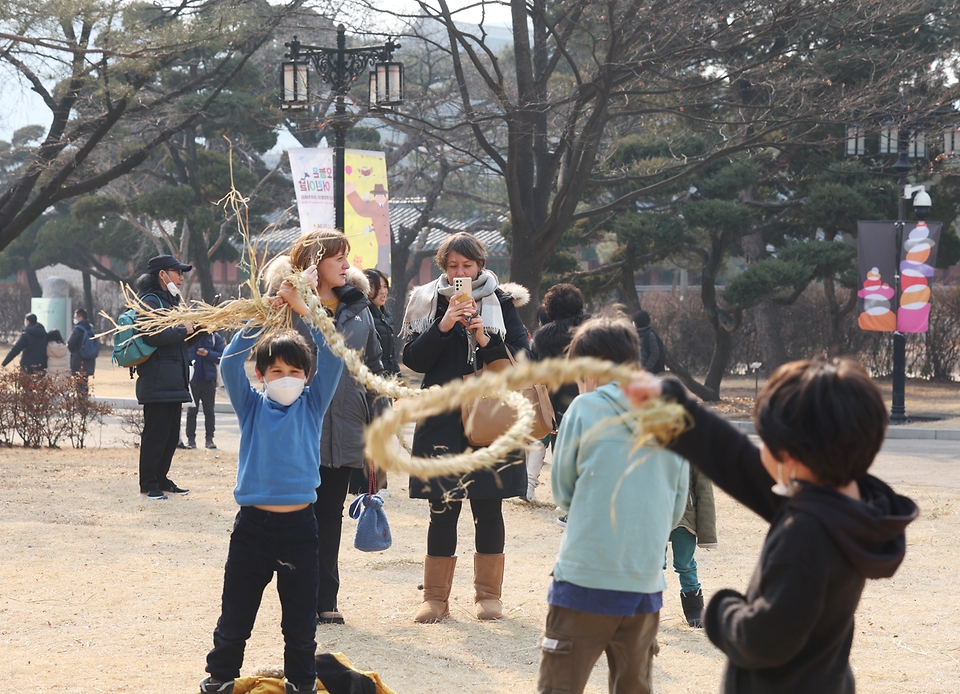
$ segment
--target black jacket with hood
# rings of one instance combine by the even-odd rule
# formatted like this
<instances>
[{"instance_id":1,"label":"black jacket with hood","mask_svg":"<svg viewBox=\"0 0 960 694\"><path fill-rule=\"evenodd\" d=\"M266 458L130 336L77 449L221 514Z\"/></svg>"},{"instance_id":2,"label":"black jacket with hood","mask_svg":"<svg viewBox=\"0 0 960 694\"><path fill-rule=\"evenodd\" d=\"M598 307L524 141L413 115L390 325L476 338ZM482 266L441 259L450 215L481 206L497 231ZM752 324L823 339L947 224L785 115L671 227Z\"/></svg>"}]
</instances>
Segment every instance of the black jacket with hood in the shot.
<instances>
[{"instance_id":1,"label":"black jacket with hood","mask_svg":"<svg viewBox=\"0 0 960 694\"><path fill-rule=\"evenodd\" d=\"M853 500L837 490L807 483L791 498L776 496L771 490L772 481L761 462L759 449L746 436L715 413L691 401L677 381L664 380L664 396L682 403L694 418L694 426L669 447L686 458L725 491L772 524L745 595L726 588L715 593L703 616L708 638L728 656L722 688L725 693L810 694L853 694L855 681L848 660L854 633L854 616L866 579L893 576L905 554L905 527L919 515L914 501L898 494L877 478L868 475L858 481L861 500Z\"/></svg>"},{"instance_id":2,"label":"black jacket with hood","mask_svg":"<svg viewBox=\"0 0 960 694\"><path fill-rule=\"evenodd\" d=\"M181 403L190 402L188 345L195 339L199 338L200 332L188 340L187 327L180 325L165 330L155 335L143 335L143 342L157 348L148 359L137 367L136 395L139 403ZM180 297L175 297L160 285L156 275L144 274L137 281L138 296L143 303L154 309L170 309L180 303Z\"/></svg>"},{"instance_id":3,"label":"black jacket with hood","mask_svg":"<svg viewBox=\"0 0 960 694\"><path fill-rule=\"evenodd\" d=\"M45 370L47 366L47 332L43 325L38 322L25 327L21 334L1 364L5 366L19 354L21 368L29 373Z\"/></svg>"}]
</instances>

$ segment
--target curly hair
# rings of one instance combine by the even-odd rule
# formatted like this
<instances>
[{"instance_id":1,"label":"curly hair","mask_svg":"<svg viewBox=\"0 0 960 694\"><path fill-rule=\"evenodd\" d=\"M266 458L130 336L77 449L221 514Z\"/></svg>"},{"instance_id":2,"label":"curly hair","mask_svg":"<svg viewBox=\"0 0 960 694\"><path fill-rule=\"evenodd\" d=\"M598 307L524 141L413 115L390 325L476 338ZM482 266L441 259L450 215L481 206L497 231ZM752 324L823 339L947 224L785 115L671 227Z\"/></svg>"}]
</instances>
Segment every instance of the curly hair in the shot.
<instances>
[{"instance_id":1,"label":"curly hair","mask_svg":"<svg viewBox=\"0 0 960 694\"><path fill-rule=\"evenodd\" d=\"M571 284L563 283L552 286L546 293L543 302L547 315L551 321L559 320L576 316L583 313L585 304L583 295L577 287Z\"/></svg>"}]
</instances>

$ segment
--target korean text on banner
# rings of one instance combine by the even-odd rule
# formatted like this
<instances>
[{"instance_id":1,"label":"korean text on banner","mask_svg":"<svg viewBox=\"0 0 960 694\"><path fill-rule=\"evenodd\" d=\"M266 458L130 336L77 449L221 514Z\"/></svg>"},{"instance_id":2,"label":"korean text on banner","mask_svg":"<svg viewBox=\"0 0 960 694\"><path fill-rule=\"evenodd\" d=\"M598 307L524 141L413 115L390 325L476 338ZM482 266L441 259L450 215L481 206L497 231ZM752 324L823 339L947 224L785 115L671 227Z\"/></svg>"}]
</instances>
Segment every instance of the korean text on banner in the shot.
<instances>
[{"instance_id":1,"label":"korean text on banner","mask_svg":"<svg viewBox=\"0 0 960 694\"><path fill-rule=\"evenodd\" d=\"M335 228L333 148L295 148L288 150L294 184L302 234L321 228Z\"/></svg>"}]
</instances>

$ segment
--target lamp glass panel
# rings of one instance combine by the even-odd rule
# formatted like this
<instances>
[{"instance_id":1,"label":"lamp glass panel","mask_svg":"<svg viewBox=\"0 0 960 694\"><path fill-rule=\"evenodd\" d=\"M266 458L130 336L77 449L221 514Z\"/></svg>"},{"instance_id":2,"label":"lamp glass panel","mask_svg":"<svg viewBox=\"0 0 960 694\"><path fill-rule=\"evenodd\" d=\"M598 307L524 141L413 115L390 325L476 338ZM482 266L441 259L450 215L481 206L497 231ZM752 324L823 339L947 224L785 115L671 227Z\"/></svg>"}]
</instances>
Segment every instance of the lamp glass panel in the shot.
<instances>
[{"instance_id":1,"label":"lamp glass panel","mask_svg":"<svg viewBox=\"0 0 960 694\"><path fill-rule=\"evenodd\" d=\"M846 126L846 141L845 152L846 156L862 156L865 152L865 140L864 129L859 124L850 124Z\"/></svg>"},{"instance_id":2,"label":"lamp glass panel","mask_svg":"<svg viewBox=\"0 0 960 694\"><path fill-rule=\"evenodd\" d=\"M388 70L388 97L392 103L398 103L402 101L402 64L398 63L390 63Z\"/></svg>"},{"instance_id":3,"label":"lamp glass panel","mask_svg":"<svg viewBox=\"0 0 960 694\"><path fill-rule=\"evenodd\" d=\"M894 155L898 153L898 131L896 125L891 122L887 122L881 125L880 138L880 145L879 150L881 155Z\"/></svg>"},{"instance_id":4,"label":"lamp glass panel","mask_svg":"<svg viewBox=\"0 0 960 694\"><path fill-rule=\"evenodd\" d=\"M913 133L910 142L910 154L911 158L919 159L926 158L926 133L922 130L918 130Z\"/></svg>"},{"instance_id":5,"label":"lamp glass panel","mask_svg":"<svg viewBox=\"0 0 960 694\"><path fill-rule=\"evenodd\" d=\"M369 72L369 88L368 95L369 105L372 107L378 104L377 93L377 74L375 70Z\"/></svg>"},{"instance_id":6,"label":"lamp glass panel","mask_svg":"<svg viewBox=\"0 0 960 694\"><path fill-rule=\"evenodd\" d=\"M958 129L956 124L951 124L946 126L945 127L943 133L943 151L946 156L951 157L955 156L957 152L957 131Z\"/></svg>"}]
</instances>

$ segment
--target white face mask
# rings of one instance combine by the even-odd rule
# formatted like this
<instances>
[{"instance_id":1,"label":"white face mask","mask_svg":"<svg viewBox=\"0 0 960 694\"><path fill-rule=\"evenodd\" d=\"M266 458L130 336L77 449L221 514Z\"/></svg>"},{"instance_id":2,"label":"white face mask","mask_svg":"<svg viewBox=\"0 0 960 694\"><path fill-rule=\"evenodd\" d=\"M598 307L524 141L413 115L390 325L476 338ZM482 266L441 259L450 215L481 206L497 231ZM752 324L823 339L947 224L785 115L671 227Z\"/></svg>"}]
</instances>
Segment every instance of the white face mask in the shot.
<instances>
[{"instance_id":1,"label":"white face mask","mask_svg":"<svg viewBox=\"0 0 960 694\"><path fill-rule=\"evenodd\" d=\"M290 377L282 377L269 382L264 382L264 391L268 398L284 406L288 406L295 402L300 396L304 389L305 383L305 379Z\"/></svg>"},{"instance_id":2,"label":"white face mask","mask_svg":"<svg viewBox=\"0 0 960 694\"><path fill-rule=\"evenodd\" d=\"M178 287L172 281L168 281L166 285L166 289L171 295L175 297L180 296L180 291Z\"/></svg>"}]
</instances>

